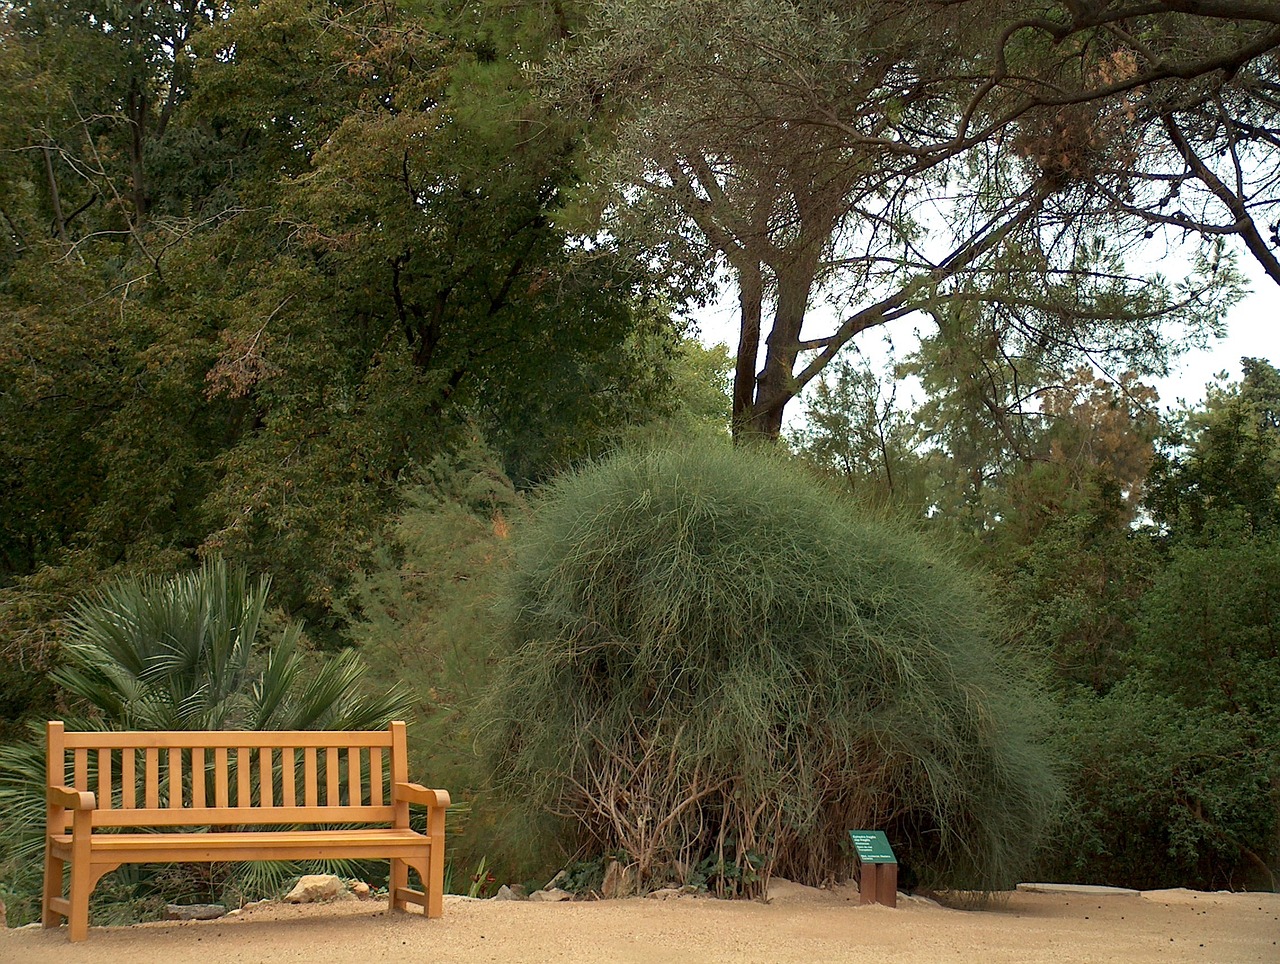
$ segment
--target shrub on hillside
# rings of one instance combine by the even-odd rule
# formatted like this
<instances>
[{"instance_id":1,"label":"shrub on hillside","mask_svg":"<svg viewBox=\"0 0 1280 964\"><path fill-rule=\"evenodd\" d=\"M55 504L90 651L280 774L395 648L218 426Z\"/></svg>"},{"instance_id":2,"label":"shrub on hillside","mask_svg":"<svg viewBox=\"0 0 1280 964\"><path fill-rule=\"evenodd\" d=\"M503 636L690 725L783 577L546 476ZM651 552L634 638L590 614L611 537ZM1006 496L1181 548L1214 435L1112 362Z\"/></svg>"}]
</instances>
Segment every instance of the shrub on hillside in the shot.
<instances>
[{"instance_id":1,"label":"shrub on hillside","mask_svg":"<svg viewBox=\"0 0 1280 964\"><path fill-rule=\"evenodd\" d=\"M562 814L585 853L619 853L637 866L641 881L705 880L722 893L753 894L771 872L813 885L851 870L847 829L885 828L903 860L927 883L988 890L1010 884L1035 847L1058 796L1057 780L1036 738L1044 704L1022 663L999 645L979 590L963 570L899 528L861 511L780 456L709 443L620 455L551 484L518 544L516 567L504 600L506 655L482 711L495 772L532 807Z\"/></svg>"}]
</instances>

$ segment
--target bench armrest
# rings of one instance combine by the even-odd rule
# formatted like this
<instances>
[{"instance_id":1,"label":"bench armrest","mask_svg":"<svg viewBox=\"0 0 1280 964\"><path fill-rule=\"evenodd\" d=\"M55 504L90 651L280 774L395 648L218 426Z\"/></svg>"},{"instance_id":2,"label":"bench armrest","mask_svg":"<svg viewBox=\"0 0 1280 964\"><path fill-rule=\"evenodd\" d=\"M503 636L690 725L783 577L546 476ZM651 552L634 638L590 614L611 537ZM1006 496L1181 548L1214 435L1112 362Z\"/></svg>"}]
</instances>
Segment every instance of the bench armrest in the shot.
<instances>
[{"instance_id":1,"label":"bench armrest","mask_svg":"<svg viewBox=\"0 0 1280 964\"><path fill-rule=\"evenodd\" d=\"M54 805L73 810L94 810L96 806L96 799L94 793L87 791L79 791L63 786L52 786L47 788L47 802Z\"/></svg>"},{"instance_id":2,"label":"bench armrest","mask_svg":"<svg viewBox=\"0 0 1280 964\"><path fill-rule=\"evenodd\" d=\"M398 782L393 785L393 800L433 807L449 807L451 800L448 791L439 789L429 789L417 784Z\"/></svg>"}]
</instances>

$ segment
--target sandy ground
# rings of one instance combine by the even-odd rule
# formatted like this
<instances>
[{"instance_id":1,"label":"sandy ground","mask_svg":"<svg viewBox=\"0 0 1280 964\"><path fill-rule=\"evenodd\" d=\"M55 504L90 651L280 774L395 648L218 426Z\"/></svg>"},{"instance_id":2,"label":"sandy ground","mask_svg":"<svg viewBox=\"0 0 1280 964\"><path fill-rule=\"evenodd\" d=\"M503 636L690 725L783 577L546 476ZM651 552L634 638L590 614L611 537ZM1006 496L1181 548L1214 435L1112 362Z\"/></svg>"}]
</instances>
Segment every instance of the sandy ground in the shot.
<instances>
[{"instance_id":1,"label":"sandy ground","mask_svg":"<svg viewBox=\"0 0 1280 964\"><path fill-rule=\"evenodd\" d=\"M88 942L70 946L63 931L13 930L0 934L0 961L27 964L86 962L101 964L303 962L354 964L377 962L565 962L569 964L677 962L777 962L965 962L1035 964L1039 962L1149 962L1280 963L1280 895L1155 891L1136 896L1081 897L1077 895L1018 893L982 911L957 910L909 899L894 908L858 906L855 890L816 891L791 885L780 887L769 904L719 901L698 897L555 903L497 902L447 896L443 918L429 921L416 914L388 914L382 904L355 900L324 905L262 905L221 921L92 928Z\"/></svg>"}]
</instances>

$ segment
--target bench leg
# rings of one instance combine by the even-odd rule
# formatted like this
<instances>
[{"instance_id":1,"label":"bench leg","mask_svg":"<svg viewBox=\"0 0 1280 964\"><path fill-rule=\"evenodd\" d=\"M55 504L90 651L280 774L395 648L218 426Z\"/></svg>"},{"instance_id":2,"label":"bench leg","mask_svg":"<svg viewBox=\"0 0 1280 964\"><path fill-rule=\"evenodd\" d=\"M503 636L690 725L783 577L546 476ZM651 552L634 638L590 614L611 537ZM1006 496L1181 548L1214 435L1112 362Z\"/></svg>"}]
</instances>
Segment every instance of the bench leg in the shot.
<instances>
[{"instance_id":1,"label":"bench leg","mask_svg":"<svg viewBox=\"0 0 1280 964\"><path fill-rule=\"evenodd\" d=\"M83 941L88 937L89 898L93 888L92 868L85 862L73 861L71 873L69 930L69 941L74 942Z\"/></svg>"},{"instance_id":2,"label":"bench leg","mask_svg":"<svg viewBox=\"0 0 1280 964\"><path fill-rule=\"evenodd\" d=\"M408 889L408 865L403 859L393 858L390 861L390 872L388 885L389 897L389 911L407 910L407 903L397 897L398 889Z\"/></svg>"},{"instance_id":3,"label":"bench leg","mask_svg":"<svg viewBox=\"0 0 1280 964\"><path fill-rule=\"evenodd\" d=\"M437 849L433 847L427 862L428 875L423 877L423 883L427 893L426 916L430 918L437 918L442 916L443 910L443 894L444 854L443 847Z\"/></svg>"},{"instance_id":4,"label":"bench leg","mask_svg":"<svg viewBox=\"0 0 1280 964\"><path fill-rule=\"evenodd\" d=\"M51 901L62 896L63 884L63 874L65 862L52 856L50 844L46 844L44 876L42 898L42 924L45 929L60 926L63 916L52 908Z\"/></svg>"}]
</instances>

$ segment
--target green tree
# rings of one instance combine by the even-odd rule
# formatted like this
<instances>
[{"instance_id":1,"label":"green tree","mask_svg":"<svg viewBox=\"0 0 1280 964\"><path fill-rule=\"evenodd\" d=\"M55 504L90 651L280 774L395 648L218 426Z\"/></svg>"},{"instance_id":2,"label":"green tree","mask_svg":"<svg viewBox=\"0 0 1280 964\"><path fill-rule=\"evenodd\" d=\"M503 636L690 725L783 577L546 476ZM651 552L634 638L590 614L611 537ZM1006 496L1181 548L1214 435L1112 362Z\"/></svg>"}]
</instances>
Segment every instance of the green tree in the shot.
<instances>
[{"instance_id":1,"label":"green tree","mask_svg":"<svg viewBox=\"0 0 1280 964\"><path fill-rule=\"evenodd\" d=\"M557 29L551 13L484 8L465 18L448 2L409 8L268 2L225 7L113 8L99 16L82 4L25 4L6 11L2 78L13 87L0 162L0 207L12 229L0 281L0 480L8 491L0 537L0 582L20 588L44 565L85 571L162 571L217 551L275 575L276 599L332 642L342 628L335 604L395 509L402 480L480 425L521 478L532 479L608 445L623 423L642 422L663 410L681 350L648 269L607 243L586 244L556 222L563 191L579 179L580 133L533 100L519 64L539 56ZM54 179L45 184L43 137L56 132ZM144 137L141 146L122 143L131 130Z\"/></svg>"},{"instance_id":2,"label":"green tree","mask_svg":"<svg viewBox=\"0 0 1280 964\"><path fill-rule=\"evenodd\" d=\"M1216 514L1240 512L1255 529L1268 529L1280 522L1280 372L1265 359L1242 359L1243 379L1236 385L1210 387L1203 411L1185 411L1154 464L1148 505L1156 522L1176 535L1200 533Z\"/></svg>"},{"instance_id":3,"label":"green tree","mask_svg":"<svg viewBox=\"0 0 1280 964\"><path fill-rule=\"evenodd\" d=\"M919 423L898 405L896 384L885 386L865 360L856 364L840 358L821 375L808 400L805 423L791 437L797 449L818 466L843 478L849 488L865 501L880 501L903 508L907 512L922 515L933 495L927 489L922 448L924 440Z\"/></svg>"},{"instance_id":4,"label":"green tree","mask_svg":"<svg viewBox=\"0 0 1280 964\"><path fill-rule=\"evenodd\" d=\"M833 10L828 4L655 3L603 0L594 4L586 27L549 73L558 100L613 123L615 138L601 176L616 190L605 210L610 230L650 240L662 252L692 265L724 264L738 288L740 324L734 399L735 434L778 435L785 408L859 333L937 305L987 303L1027 337L1065 346L1099 342L1124 353L1138 333L1157 315L1181 316L1191 324L1212 323L1233 296L1235 281L1210 242L1205 267L1180 288L1124 270L1122 237L1123 214L1095 202L1136 162L1123 120L1125 83L1113 91L1089 78L1110 63L1110 50L1090 47L1094 22L1075 22L1053 3L1048 18L1040 5L977 3L906 5L869 0ZM1276 42L1263 26L1249 25L1245 41L1225 27L1211 37L1236 52L1239 63L1263 62ZM821 296L835 303L838 320L816 338L805 326L811 304ZM1048 100L1047 88L1084 105L1080 118ZM1217 68L1193 63L1182 76L1196 78ZM991 48L1005 26L1018 41ZM1071 42L1063 53L1036 29Z\"/></svg>"}]
</instances>

